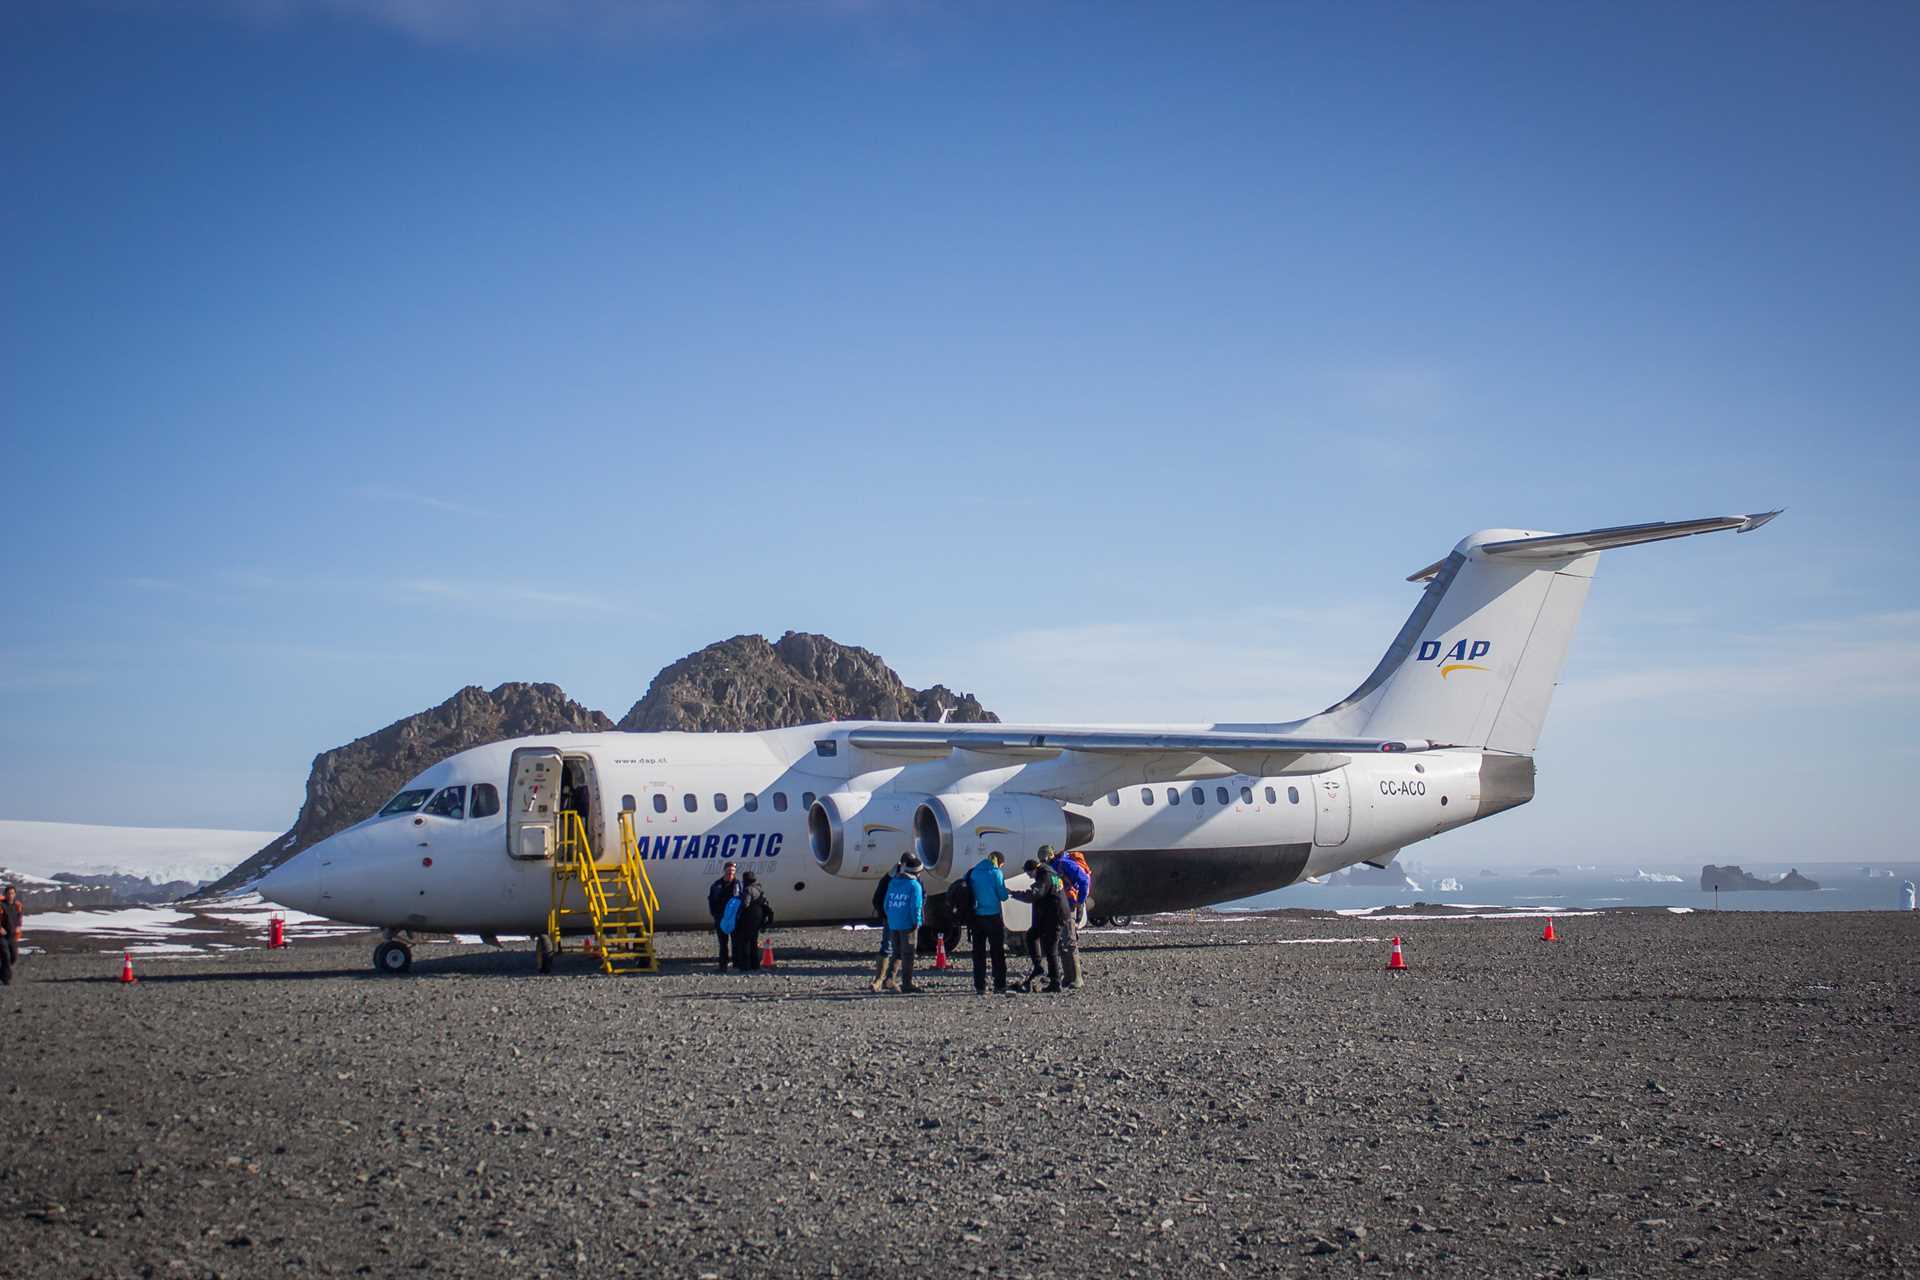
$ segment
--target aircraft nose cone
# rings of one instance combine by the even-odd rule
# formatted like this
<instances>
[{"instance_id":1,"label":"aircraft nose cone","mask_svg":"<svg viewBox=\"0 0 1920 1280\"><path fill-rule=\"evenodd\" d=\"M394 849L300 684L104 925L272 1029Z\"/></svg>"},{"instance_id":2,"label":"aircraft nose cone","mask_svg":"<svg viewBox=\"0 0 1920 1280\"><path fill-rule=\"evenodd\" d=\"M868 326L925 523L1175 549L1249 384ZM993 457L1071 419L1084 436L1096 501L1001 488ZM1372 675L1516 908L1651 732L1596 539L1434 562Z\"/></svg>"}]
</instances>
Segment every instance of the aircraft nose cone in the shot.
<instances>
[{"instance_id":1,"label":"aircraft nose cone","mask_svg":"<svg viewBox=\"0 0 1920 1280\"><path fill-rule=\"evenodd\" d=\"M318 914L321 900L319 862L311 849L299 853L268 873L256 886L262 897L284 907Z\"/></svg>"}]
</instances>

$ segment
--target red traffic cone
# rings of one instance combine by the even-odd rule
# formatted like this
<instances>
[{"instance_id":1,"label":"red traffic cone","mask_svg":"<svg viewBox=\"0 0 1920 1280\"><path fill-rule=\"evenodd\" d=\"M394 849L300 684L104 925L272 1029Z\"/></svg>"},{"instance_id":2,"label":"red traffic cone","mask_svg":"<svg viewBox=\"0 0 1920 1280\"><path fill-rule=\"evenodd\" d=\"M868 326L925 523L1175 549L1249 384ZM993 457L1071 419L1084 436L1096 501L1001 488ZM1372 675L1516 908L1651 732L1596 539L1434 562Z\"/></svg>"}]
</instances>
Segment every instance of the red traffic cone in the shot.
<instances>
[{"instance_id":1,"label":"red traffic cone","mask_svg":"<svg viewBox=\"0 0 1920 1280\"><path fill-rule=\"evenodd\" d=\"M285 932L286 920L284 913L275 913L270 918L269 938L268 945L270 949L286 948L287 944Z\"/></svg>"},{"instance_id":2,"label":"red traffic cone","mask_svg":"<svg viewBox=\"0 0 1920 1280\"><path fill-rule=\"evenodd\" d=\"M129 952L123 954L123 966L119 980L120 984L132 984L137 982Z\"/></svg>"},{"instance_id":3,"label":"red traffic cone","mask_svg":"<svg viewBox=\"0 0 1920 1280\"><path fill-rule=\"evenodd\" d=\"M761 951L759 959L759 968L767 970L775 969L775 957L770 938L763 938Z\"/></svg>"},{"instance_id":4,"label":"red traffic cone","mask_svg":"<svg viewBox=\"0 0 1920 1280\"><path fill-rule=\"evenodd\" d=\"M1392 952L1387 966L1388 970L1406 970L1407 966L1403 958L1401 938L1397 936L1392 939Z\"/></svg>"},{"instance_id":5,"label":"red traffic cone","mask_svg":"<svg viewBox=\"0 0 1920 1280\"><path fill-rule=\"evenodd\" d=\"M945 947L943 934L936 934L936 948L931 967L936 970L949 970L952 966Z\"/></svg>"},{"instance_id":6,"label":"red traffic cone","mask_svg":"<svg viewBox=\"0 0 1920 1280\"><path fill-rule=\"evenodd\" d=\"M1549 942L1556 940L1552 917L1547 918L1544 930L1541 936L1541 940Z\"/></svg>"}]
</instances>

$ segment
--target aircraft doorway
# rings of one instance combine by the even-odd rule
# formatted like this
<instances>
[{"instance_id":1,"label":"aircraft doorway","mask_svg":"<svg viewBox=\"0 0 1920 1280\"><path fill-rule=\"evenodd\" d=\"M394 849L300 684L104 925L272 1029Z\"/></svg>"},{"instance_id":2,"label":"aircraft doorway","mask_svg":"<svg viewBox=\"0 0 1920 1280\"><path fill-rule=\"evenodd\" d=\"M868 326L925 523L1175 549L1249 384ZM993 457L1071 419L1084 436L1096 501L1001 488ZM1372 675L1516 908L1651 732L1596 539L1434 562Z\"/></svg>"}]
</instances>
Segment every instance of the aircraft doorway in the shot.
<instances>
[{"instance_id":1,"label":"aircraft doorway","mask_svg":"<svg viewBox=\"0 0 1920 1280\"><path fill-rule=\"evenodd\" d=\"M1349 836L1351 820L1351 800L1344 769L1338 769L1315 779L1313 789L1317 797L1314 844L1324 847L1334 847L1344 844Z\"/></svg>"}]
</instances>

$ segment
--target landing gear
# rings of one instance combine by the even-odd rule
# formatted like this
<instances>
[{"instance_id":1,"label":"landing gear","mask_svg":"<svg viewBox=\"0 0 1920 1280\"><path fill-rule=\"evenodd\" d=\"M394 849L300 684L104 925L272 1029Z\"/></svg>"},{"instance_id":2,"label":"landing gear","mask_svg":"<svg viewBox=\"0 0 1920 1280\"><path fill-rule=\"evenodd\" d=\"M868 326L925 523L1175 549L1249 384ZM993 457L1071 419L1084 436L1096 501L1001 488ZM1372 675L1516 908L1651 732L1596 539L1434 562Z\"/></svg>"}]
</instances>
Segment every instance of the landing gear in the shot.
<instances>
[{"instance_id":1,"label":"landing gear","mask_svg":"<svg viewBox=\"0 0 1920 1280\"><path fill-rule=\"evenodd\" d=\"M373 964L379 973L391 975L403 975L410 971L413 958L411 948L403 942L390 939L378 944L373 954Z\"/></svg>"},{"instance_id":2,"label":"landing gear","mask_svg":"<svg viewBox=\"0 0 1920 1280\"><path fill-rule=\"evenodd\" d=\"M1135 917L1129 914L1117 914L1115 915L1094 915L1090 917L1089 922L1092 927L1102 929L1111 927L1124 928L1130 927Z\"/></svg>"},{"instance_id":3,"label":"landing gear","mask_svg":"<svg viewBox=\"0 0 1920 1280\"><path fill-rule=\"evenodd\" d=\"M537 972L543 975L551 973L554 957L554 952L549 939L546 935L542 934L536 938L535 956Z\"/></svg>"}]
</instances>

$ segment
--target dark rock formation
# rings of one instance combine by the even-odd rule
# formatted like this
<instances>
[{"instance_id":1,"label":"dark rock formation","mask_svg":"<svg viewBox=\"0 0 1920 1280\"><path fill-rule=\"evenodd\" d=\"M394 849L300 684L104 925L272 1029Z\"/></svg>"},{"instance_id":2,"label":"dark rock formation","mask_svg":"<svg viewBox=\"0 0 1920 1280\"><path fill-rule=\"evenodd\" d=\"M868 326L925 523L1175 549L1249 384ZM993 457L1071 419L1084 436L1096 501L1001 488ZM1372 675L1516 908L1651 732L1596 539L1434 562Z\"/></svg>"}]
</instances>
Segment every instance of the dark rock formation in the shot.
<instances>
[{"instance_id":1,"label":"dark rock formation","mask_svg":"<svg viewBox=\"0 0 1920 1280\"><path fill-rule=\"evenodd\" d=\"M614 727L608 716L575 703L554 684L506 683L490 692L471 685L439 705L316 757L307 783L306 799L292 828L209 887L208 892L224 892L255 878L306 847L374 813L408 779L446 757L475 746L504 739L546 733L607 731Z\"/></svg>"},{"instance_id":2,"label":"dark rock formation","mask_svg":"<svg viewBox=\"0 0 1920 1280\"><path fill-rule=\"evenodd\" d=\"M743 635L711 645L667 667L655 678L644 697L620 720L619 729L631 731L748 731L840 720L938 721L942 708L952 708L951 722L996 722L972 695L958 695L940 684L919 692L908 687L878 656L864 649L845 646L819 635L789 631L775 644L758 635Z\"/></svg>"},{"instance_id":3,"label":"dark rock formation","mask_svg":"<svg viewBox=\"0 0 1920 1280\"><path fill-rule=\"evenodd\" d=\"M1778 880L1767 880L1751 875L1738 866L1732 864L1724 866L1705 865L1702 870L1700 884L1703 892L1759 890L1788 891L1817 891L1820 887L1818 883L1792 869Z\"/></svg>"}]
</instances>

